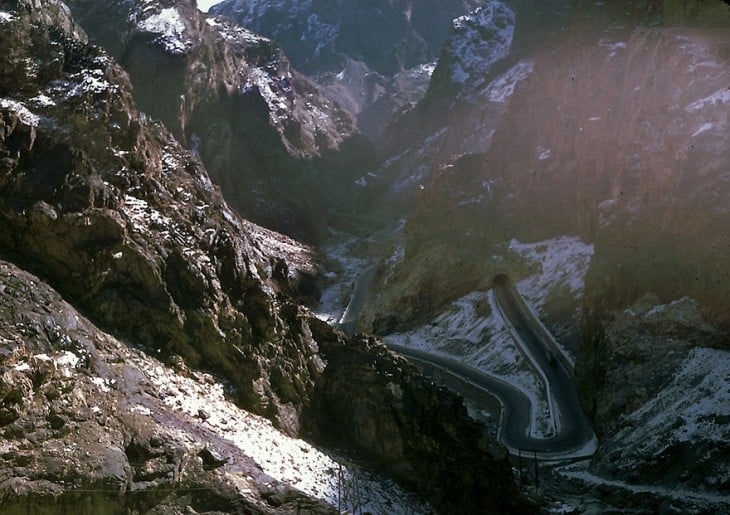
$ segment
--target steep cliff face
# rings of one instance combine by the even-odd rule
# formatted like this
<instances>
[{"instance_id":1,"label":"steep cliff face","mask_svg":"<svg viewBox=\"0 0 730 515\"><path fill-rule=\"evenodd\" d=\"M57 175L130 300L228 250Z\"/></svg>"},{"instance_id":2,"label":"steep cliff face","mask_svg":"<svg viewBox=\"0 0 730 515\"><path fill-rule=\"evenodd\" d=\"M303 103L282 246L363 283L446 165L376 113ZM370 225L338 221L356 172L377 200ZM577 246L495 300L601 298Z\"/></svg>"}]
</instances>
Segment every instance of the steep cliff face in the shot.
<instances>
[{"instance_id":1,"label":"steep cliff face","mask_svg":"<svg viewBox=\"0 0 730 515\"><path fill-rule=\"evenodd\" d=\"M379 173L395 183L391 193L409 213L407 255L418 260L418 247L428 246L430 225L418 217L439 212L435 203L454 205L454 225L469 234L502 233L499 239L506 244L512 238L538 240L571 233L597 245L588 288L609 303L626 305L647 291L655 291L664 302L686 295L699 300L721 326L729 316L724 302L730 285L724 265L729 250L724 231L728 210L724 167L730 157L727 152L727 28L718 27L727 16L727 7L710 4L708 10L726 17L714 18L711 27L702 27L708 11L693 11L682 17L667 6L651 20L652 26L635 25L639 10L576 6L569 16L557 16L565 28L546 37L539 48L520 27L521 11L517 12L514 41L509 54L490 68L462 86L453 78L467 52L454 52L435 73L431 91L452 91L451 95L434 95L392 127L393 138L380 149L390 159ZM464 39L458 29L445 52ZM492 33L482 48L498 45ZM431 257L449 268L440 253ZM405 141L421 141L405 148ZM491 201L479 202L486 195Z\"/></svg>"},{"instance_id":2,"label":"steep cliff face","mask_svg":"<svg viewBox=\"0 0 730 515\"><path fill-rule=\"evenodd\" d=\"M394 359L392 354L374 338L360 336L347 341L327 339L322 348L330 363L315 390L312 407L317 413L317 426L305 426L316 440L333 446L348 448L380 464L396 478L417 491L444 513L463 511L471 513L529 513L534 510L517 492L511 478L511 469L505 449L490 438L484 427L468 417L460 398L443 387L435 388L432 382L424 378L403 358ZM354 376L358 378L358 389L348 388ZM467 449L458 442L470 442Z\"/></svg>"},{"instance_id":3,"label":"steep cliff face","mask_svg":"<svg viewBox=\"0 0 730 515\"><path fill-rule=\"evenodd\" d=\"M448 33L450 20L475 9L481 3L473 0L424 1L414 2L409 0L364 2L353 0L334 2L323 0L281 0L274 2L227 0L212 7L210 12L227 16L243 26L272 38L281 43L297 67L316 79L332 96L358 116L359 128L371 138L377 138L391 117L403 107L418 101L425 91L433 67Z\"/></svg>"},{"instance_id":4,"label":"steep cliff face","mask_svg":"<svg viewBox=\"0 0 730 515\"><path fill-rule=\"evenodd\" d=\"M264 250L270 235L243 221L229 209L196 157L181 147L161 124L147 121L133 106L127 74L99 48L86 45L42 18L46 12L41 5L27 13L10 10L12 18L4 23L3 44L17 52L9 64L14 73L5 75L1 84L4 158L0 202L3 224L0 237L4 254L43 274L57 289L103 324L145 345L183 356L191 365L218 369L238 385L244 405L279 420L284 427L296 432L294 404L300 402L323 366L297 307L287 300L277 301L277 292L289 289L289 272L296 275L296 267ZM281 382L279 395L265 384L275 369ZM291 348L296 358L275 357L278 352L276 342ZM26 73L26 68L43 70L43 74ZM295 388L288 381L297 376Z\"/></svg>"},{"instance_id":5,"label":"steep cliff face","mask_svg":"<svg viewBox=\"0 0 730 515\"><path fill-rule=\"evenodd\" d=\"M162 3L140 2L107 2L71 1L70 6L95 43L109 49L130 74L136 102L144 112L163 121L181 141L198 154L230 202L248 217L272 227L309 237L316 237L328 207L338 207L337 191L351 184L349 170L339 165L332 154L367 151L357 140L354 122L350 114L325 97L317 86L293 69L278 44L219 18L206 18L191 0ZM309 187L314 182L322 183L320 189Z\"/></svg>"},{"instance_id":6,"label":"steep cliff face","mask_svg":"<svg viewBox=\"0 0 730 515\"><path fill-rule=\"evenodd\" d=\"M327 513L330 508L262 472L247 446L250 438L239 436L234 445L220 434L254 423L236 410L230 424L202 408L190 414L189 398L216 390L221 405L224 392L241 407L269 418L281 431L293 435L305 432L398 468L390 474L444 510L454 505L453 492L479 491L473 511L523 505L501 447L489 442L465 416L459 400L424 380L412 367L376 342L348 341L297 303L296 298L307 293L307 278L316 273L308 247L241 219L226 203L196 155L182 147L165 127L136 110L129 75L102 49L90 44L59 1L0 1L0 45L10 50L0 68L0 346L0 409L3 511L19 513L31 508L50 513L72 502L82 501L87 514L127 508L268 513L301 509ZM452 455L480 464L454 475ZM161 364L128 346L133 344L163 360ZM342 399L357 399L353 419ZM309 494L332 503L332 498L310 487Z\"/></svg>"}]
</instances>

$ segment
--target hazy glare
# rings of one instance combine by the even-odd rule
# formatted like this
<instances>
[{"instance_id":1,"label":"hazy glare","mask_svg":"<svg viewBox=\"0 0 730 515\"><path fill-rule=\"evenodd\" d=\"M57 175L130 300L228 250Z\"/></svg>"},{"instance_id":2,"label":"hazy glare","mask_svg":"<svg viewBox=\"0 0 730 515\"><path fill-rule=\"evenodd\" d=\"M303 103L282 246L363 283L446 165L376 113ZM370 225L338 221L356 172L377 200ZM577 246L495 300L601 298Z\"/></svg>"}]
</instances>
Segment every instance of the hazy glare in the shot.
<instances>
[{"instance_id":1,"label":"hazy glare","mask_svg":"<svg viewBox=\"0 0 730 515\"><path fill-rule=\"evenodd\" d=\"M204 12L207 12L210 7L216 4L221 2L223 0L198 0L197 3L199 9Z\"/></svg>"}]
</instances>

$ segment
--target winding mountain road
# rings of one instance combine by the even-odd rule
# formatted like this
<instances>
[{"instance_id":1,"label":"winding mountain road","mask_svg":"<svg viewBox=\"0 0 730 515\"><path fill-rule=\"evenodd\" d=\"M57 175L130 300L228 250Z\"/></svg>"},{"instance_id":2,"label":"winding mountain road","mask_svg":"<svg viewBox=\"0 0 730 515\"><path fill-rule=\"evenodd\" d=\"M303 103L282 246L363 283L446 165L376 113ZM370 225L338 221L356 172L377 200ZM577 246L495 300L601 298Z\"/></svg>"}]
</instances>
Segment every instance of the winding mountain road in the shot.
<instances>
[{"instance_id":1,"label":"winding mountain road","mask_svg":"<svg viewBox=\"0 0 730 515\"><path fill-rule=\"evenodd\" d=\"M523 451L533 452L542 460L555 460L591 456L595 451L596 437L580 406L573 378L571 365L559 354L554 354L554 342L549 341L545 329L524 307L524 300L515 297L518 293L506 275L499 275L494 282L494 297L505 321L510 327L518 345L536 369L536 373L544 379L556 432L551 438L537 438L530 435L532 406L528 397L520 390L495 376L465 364L455 359L391 343L387 344L390 349L412 360L436 367L456 380L468 383L496 397L502 406L499 437L513 455ZM340 320L340 327L347 334L352 334L358 314L363 306L377 267L372 266L358 276L350 302Z\"/></svg>"}]
</instances>

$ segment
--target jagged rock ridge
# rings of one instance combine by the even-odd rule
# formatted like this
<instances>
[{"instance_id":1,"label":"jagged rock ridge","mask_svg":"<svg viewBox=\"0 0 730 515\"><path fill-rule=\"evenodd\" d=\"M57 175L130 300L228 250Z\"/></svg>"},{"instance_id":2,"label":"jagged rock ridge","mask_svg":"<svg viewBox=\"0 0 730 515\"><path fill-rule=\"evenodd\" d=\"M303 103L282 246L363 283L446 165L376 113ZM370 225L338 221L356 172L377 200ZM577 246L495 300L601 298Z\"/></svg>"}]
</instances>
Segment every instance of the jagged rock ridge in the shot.
<instances>
[{"instance_id":1,"label":"jagged rock ridge","mask_svg":"<svg viewBox=\"0 0 730 515\"><path fill-rule=\"evenodd\" d=\"M449 21L472 10L481 4L474 0L423 1L375 1L365 2L350 0L336 3L324 0L280 0L273 2L227 0L212 7L210 13L226 15L241 25L273 38L286 49L296 66L311 76L353 113L358 114L358 124L362 132L377 140L390 118L402 108L416 102L423 96L435 62L448 33Z\"/></svg>"},{"instance_id":2,"label":"jagged rock ridge","mask_svg":"<svg viewBox=\"0 0 730 515\"><path fill-rule=\"evenodd\" d=\"M350 184L348 169L338 165L332 154L352 148L354 152L367 152L358 141L352 116L335 102L326 98L315 84L292 68L287 57L277 43L239 27L222 18L208 18L199 11L192 0L182 0L162 3L145 1L109 2L72 0L69 5L94 42L108 48L130 74L138 106L146 113L163 121L181 141L200 156L212 177L222 188L225 196L237 209L254 220L289 233L313 238L317 236L328 208L339 206L339 190ZM320 188L309 187L314 182L320 183Z\"/></svg>"}]
</instances>

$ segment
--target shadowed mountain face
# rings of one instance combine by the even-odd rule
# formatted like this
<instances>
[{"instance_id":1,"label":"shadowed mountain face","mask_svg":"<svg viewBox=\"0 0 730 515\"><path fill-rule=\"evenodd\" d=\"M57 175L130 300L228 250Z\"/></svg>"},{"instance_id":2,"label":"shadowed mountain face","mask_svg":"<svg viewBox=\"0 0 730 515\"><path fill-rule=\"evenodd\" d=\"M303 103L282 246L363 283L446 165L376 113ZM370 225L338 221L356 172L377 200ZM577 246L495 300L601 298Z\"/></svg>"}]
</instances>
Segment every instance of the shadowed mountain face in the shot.
<instances>
[{"instance_id":1,"label":"shadowed mountain face","mask_svg":"<svg viewBox=\"0 0 730 515\"><path fill-rule=\"evenodd\" d=\"M211 8L210 12L227 16L243 26L274 39L287 51L296 67L313 77L328 93L351 112L358 115L358 125L362 132L373 139L379 136L388 122L402 107L418 101L423 96L433 69L449 30L451 20L478 7L482 3L474 0L419 1L403 0L361 1L300 0L254 1L227 0Z\"/></svg>"},{"instance_id":2,"label":"shadowed mountain face","mask_svg":"<svg viewBox=\"0 0 730 515\"><path fill-rule=\"evenodd\" d=\"M407 220L401 235L404 245L381 266L379 290L364 308L359 327L383 334L417 334L468 295L482 295L496 273L507 271L518 283L545 274L557 262L570 269L569 251L532 264L518 250L524 241L549 251L550 243L563 236L576 236L593 247L584 291L567 296L565 284L543 293L541 311L549 327L569 327L564 344L575 352L578 386L583 404L604 444L594 468L614 478L696 488L700 478L710 477L718 492L728 487L720 471L726 446L717 440L728 432L725 404L711 404L705 420L720 427L717 433L686 429L687 409L675 422L691 435L672 433L670 447L633 461L619 448L630 439L636 420L646 420L666 398L663 388L679 376L701 378L705 355L727 356L730 326L730 118L730 9L722 2L567 2L545 14L545 24L537 23L538 2L504 3L514 16L495 6L455 25L424 100L390 126L378 145L385 162L375 176L385 186L383 211ZM706 386L688 388L697 398L709 393ZM510 39L497 29L514 23ZM610 440L620 430L622 441Z\"/></svg>"},{"instance_id":3,"label":"shadowed mountain face","mask_svg":"<svg viewBox=\"0 0 730 515\"><path fill-rule=\"evenodd\" d=\"M727 263L728 186L726 166L730 160L728 136L728 27L727 7L711 4L705 9L678 12L669 3L648 20L636 10L577 5L560 17L563 29L547 35L538 48L520 26L526 7L516 11L515 38L492 67L463 82L464 56L471 54L461 50L440 61L427 100L397 123L380 150L391 158L380 173L394 184L390 193L402 207L413 201L408 225L406 254L418 262L433 248L431 259L443 264L448 276L472 287L482 283L448 265L447 261L470 270L484 270L483 257L493 255L490 249L515 237L534 241L562 234L576 234L596 244L596 255L589 279L591 295L611 306L624 305L649 290L666 300L688 295L701 301L717 324L727 324L730 319L725 299L730 291ZM474 43L459 28L447 49ZM442 226L450 255L440 252L434 234ZM400 275L413 285L406 261ZM383 306L383 313L392 313L395 305ZM423 284L441 280L423 276ZM421 141L407 148L405 141Z\"/></svg>"}]
</instances>

